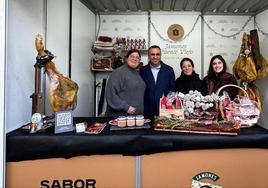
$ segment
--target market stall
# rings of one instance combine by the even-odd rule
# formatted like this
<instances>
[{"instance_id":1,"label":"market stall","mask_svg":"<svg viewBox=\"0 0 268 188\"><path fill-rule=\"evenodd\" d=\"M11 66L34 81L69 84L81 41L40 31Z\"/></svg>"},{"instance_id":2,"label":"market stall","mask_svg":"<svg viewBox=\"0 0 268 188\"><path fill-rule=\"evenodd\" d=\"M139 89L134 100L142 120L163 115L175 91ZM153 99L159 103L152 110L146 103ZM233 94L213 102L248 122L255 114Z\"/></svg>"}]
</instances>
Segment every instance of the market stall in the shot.
<instances>
[{"instance_id":1,"label":"market stall","mask_svg":"<svg viewBox=\"0 0 268 188\"><path fill-rule=\"evenodd\" d=\"M105 86L109 74L117 67L114 61L101 58L101 63L95 64L94 59L100 58L100 53L93 54L90 49L100 35L120 40L126 39L127 48L111 49L109 53L122 54L127 49L136 47L135 43L140 43L139 48L142 52L142 63L147 64L147 48L154 43L162 48L163 61L173 67L177 76L179 72L178 62L184 57L191 57L195 63L196 72L203 78L206 74L210 58L216 54L224 55L231 69L237 56L247 58L247 54L239 53L239 47L243 32L248 32L253 29L257 29L260 35L260 44L263 56L267 57L267 2L263 1L225 1L168 1L118 1L116 4L112 1L74 0L69 1L31 0L26 1L8 0L6 8L8 13L5 18L9 32L4 31L6 42L1 43L5 59L2 67L6 67L6 74L1 74L6 83L0 84L4 90L1 103L4 110L1 131L4 135L2 145L4 169L0 186L7 187L120 187L200 187L206 185L212 187L268 187L268 133L266 121L267 106L266 87L267 78L254 81L259 90L251 85L250 89L255 91L255 98L259 99L262 94L263 109L262 114L246 114L257 118L245 129L234 123L220 124L210 111L201 115L213 115L213 126L208 126L203 119L199 122L185 121L183 118L194 112L191 105L179 112L183 122L172 121L170 125L160 121L158 125L152 120L144 126L132 128L128 125L126 130L112 125L109 118L91 117L95 114L101 114L103 109L104 91L100 91L100 85ZM93 134L73 131L61 133L54 130L53 123L44 130L39 120L45 115L55 115L55 112L64 113L70 109L75 117L70 125L72 129L76 124L85 122L89 125L97 122L106 127L97 134ZM49 51L37 49L38 55L35 63L36 51L33 50L33 39L38 32L44 36L44 46L56 55L55 64L51 61L54 57ZM236 116L226 116L233 113L232 109L241 109L239 105L228 106L212 101L213 105L219 104L223 120L231 117L232 121ZM46 83L46 76L40 72L44 66L50 83ZM34 79L34 70L38 72L38 79ZM43 57L48 57L47 62L42 62ZM180 30L173 30L176 24ZM74 94L68 100L69 92ZM63 94L68 97L59 100ZM99 68L98 64L107 66ZM21 125L30 122L26 127ZM34 84L36 91L32 93ZM54 87L63 82L60 87ZM47 88L52 88L48 94ZM32 95L32 102L28 97ZM121 45L117 40L116 45ZM185 114L183 110L190 112Z\"/></svg>"}]
</instances>

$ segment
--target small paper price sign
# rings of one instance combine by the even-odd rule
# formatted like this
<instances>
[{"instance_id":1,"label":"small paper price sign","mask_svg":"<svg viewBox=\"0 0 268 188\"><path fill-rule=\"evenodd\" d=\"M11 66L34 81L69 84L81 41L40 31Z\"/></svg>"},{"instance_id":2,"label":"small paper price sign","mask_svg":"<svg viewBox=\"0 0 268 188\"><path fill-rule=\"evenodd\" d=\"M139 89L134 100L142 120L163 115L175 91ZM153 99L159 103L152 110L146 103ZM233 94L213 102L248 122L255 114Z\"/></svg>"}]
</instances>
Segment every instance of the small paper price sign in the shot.
<instances>
[{"instance_id":1,"label":"small paper price sign","mask_svg":"<svg viewBox=\"0 0 268 188\"><path fill-rule=\"evenodd\" d=\"M73 129L73 122L72 111L60 111L55 113L55 134L60 133L73 131L74 127Z\"/></svg>"},{"instance_id":2,"label":"small paper price sign","mask_svg":"<svg viewBox=\"0 0 268 188\"><path fill-rule=\"evenodd\" d=\"M87 126L85 122L81 123L79 123L75 124L77 134L78 133L85 132Z\"/></svg>"}]
</instances>

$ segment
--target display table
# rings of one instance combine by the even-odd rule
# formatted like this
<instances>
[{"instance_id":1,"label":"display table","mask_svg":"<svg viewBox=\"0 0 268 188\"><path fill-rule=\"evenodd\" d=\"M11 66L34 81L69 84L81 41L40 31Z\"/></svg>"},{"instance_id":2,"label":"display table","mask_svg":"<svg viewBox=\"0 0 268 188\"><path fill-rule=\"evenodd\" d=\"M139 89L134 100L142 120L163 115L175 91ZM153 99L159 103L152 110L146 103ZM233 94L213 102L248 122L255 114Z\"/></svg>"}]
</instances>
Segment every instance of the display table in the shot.
<instances>
[{"instance_id":1,"label":"display table","mask_svg":"<svg viewBox=\"0 0 268 188\"><path fill-rule=\"evenodd\" d=\"M211 171L222 177L214 184L229 187L239 186L246 187L268 187L268 130L258 126L242 129L238 136L208 135L179 133L157 132L151 129L124 131L110 131L109 124L100 135L77 134L74 132L64 133L55 135L52 131L38 134L28 134L24 133L19 129L7 134L7 139L6 158L8 162L7 167L7 187L45 187L57 186L66 183L75 187L86 187L86 181L91 188L91 184L94 179L97 187L190 187L192 177L201 172ZM104 118L75 118L74 122L105 122L109 120Z\"/></svg>"}]
</instances>

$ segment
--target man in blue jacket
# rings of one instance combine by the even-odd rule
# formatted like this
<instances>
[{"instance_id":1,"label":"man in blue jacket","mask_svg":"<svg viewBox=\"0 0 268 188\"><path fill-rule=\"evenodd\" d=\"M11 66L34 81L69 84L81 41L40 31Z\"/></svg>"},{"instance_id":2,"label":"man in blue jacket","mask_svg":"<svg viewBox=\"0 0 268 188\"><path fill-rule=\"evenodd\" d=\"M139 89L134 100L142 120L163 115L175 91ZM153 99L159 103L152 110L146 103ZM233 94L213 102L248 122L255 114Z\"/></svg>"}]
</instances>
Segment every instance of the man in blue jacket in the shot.
<instances>
[{"instance_id":1,"label":"man in blue jacket","mask_svg":"<svg viewBox=\"0 0 268 188\"><path fill-rule=\"evenodd\" d=\"M159 115L159 103L160 99L163 95L167 95L169 91L175 91L175 76L174 71L172 67L166 64L161 61L161 50L159 46L155 45L154 45L149 48L148 53L149 60L150 60L148 64L140 69L140 74L145 82L146 83L146 87L144 99L144 116L147 117L152 118L156 115Z\"/></svg>"}]
</instances>

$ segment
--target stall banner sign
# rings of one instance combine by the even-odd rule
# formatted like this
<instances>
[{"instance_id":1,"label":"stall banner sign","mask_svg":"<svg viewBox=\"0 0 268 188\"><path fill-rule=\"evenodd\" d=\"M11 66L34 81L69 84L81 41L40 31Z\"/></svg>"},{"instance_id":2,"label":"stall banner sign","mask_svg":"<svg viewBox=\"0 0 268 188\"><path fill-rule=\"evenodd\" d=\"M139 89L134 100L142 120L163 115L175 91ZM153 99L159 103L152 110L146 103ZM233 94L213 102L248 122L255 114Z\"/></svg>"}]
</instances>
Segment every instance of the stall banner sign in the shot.
<instances>
[{"instance_id":1,"label":"stall banner sign","mask_svg":"<svg viewBox=\"0 0 268 188\"><path fill-rule=\"evenodd\" d=\"M220 178L219 176L214 173L210 172L203 172L199 173L192 178L192 183L191 187L194 188L222 188L222 186L217 185L206 182L202 182L199 180L208 179L209 179L215 182L216 181Z\"/></svg>"},{"instance_id":2,"label":"stall banner sign","mask_svg":"<svg viewBox=\"0 0 268 188\"><path fill-rule=\"evenodd\" d=\"M60 133L73 131L74 127L73 126L73 120L72 111L58 111L60 112L55 112L55 134Z\"/></svg>"},{"instance_id":3,"label":"stall banner sign","mask_svg":"<svg viewBox=\"0 0 268 188\"><path fill-rule=\"evenodd\" d=\"M96 180L94 179L75 179L77 180L66 179L60 180L56 179L51 181L47 180L43 180L40 182L41 188L96 188Z\"/></svg>"}]
</instances>

